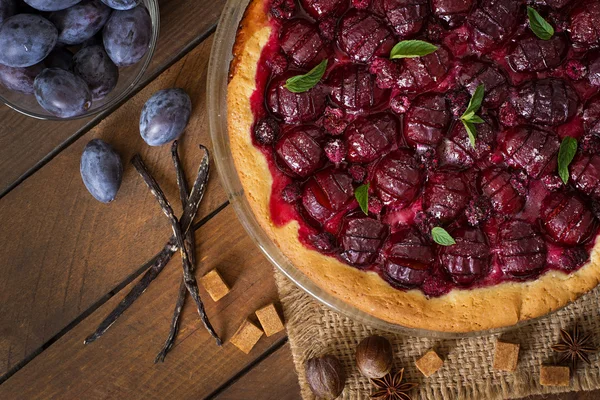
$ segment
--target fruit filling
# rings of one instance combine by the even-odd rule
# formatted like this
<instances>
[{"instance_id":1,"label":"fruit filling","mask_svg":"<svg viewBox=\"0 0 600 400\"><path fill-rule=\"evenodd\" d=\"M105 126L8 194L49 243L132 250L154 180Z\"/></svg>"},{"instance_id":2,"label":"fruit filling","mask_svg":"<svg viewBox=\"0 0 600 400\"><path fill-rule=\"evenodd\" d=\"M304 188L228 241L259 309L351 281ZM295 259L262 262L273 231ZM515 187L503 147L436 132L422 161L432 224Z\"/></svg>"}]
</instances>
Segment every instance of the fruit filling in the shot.
<instances>
[{"instance_id":1,"label":"fruit filling","mask_svg":"<svg viewBox=\"0 0 600 400\"><path fill-rule=\"evenodd\" d=\"M550 269L571 272L588 263L600 226L600 95L600 5L599 1L551 0L539 1L499 0L272 0L267 7L273 30L258 65L257 88L251 100L255 121L252 131L254 145L266 156L273 179L270 210L274 224L282 225L294 220L300 224L299 239L305 246L361 270L376 272L393 287L402 290L417 289L433 297L457 290L535 279ZM391 57L396 44L415 39L434 46L436 50L400 58ZM546 37L530 24L532 7L553 29ZM306 88L294 88L290 82L321 69L322 74ZM474 112L472 102L483 93Z\"/></svg>"}]
</instances>

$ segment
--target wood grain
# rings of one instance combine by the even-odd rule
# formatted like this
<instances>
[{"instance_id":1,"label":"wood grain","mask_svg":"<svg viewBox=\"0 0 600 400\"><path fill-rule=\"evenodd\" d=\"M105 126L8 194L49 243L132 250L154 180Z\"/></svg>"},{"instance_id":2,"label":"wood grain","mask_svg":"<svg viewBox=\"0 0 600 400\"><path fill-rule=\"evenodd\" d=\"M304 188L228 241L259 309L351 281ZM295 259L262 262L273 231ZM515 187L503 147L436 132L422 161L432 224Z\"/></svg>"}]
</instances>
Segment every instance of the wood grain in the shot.
<instances>
[{"instance_id":1,"label":"wood grain","mask_svg":"<svg viewBox=\"0 0 600 400\"><path fill-rule=\"evenodd\" d=\"M45 122L23 116L3 105L0 105L0 169L0 196L15 183L30 173L31 169L54 154L91 127L98 123L105 115L76 121L58 122ZM199 2L195 0L159 0L161 22L160 35L156 51L151 63L138 87L144 87L163 70L193 47L213 29L226 0L203 0ZM137 118L138 113L133 113L132 119Z\"/></svg>"},{"instance_id":2,"label":"wood grain","mask_svg":"<svg viewBox=\"0 0 600 400\"><path fill-rule=\"evenodd\" d=\"M288 343L271 354L247 373L234 382L227 388L213 398L216 400L234 400L249 399L272 400L301 400L300 389L296 373L293 367L292 354Z\"/></svg>"},{"instance_id":3,"label":"wood grain","mask_svg":"<svg viewBox=\"0 0 600 400\"><path fill-rule=\"evenodd\" d=\"M136 271L147 260L160 250L171 234L170 225L142 180L128 162L134 153L139 151L179 213L178 191L169 146L150 148L140 138L137 119L143 104L155 91L168 87L182 87L191 95L194 111L180 146L182 157L188 176L196 174L200 157L199 143L209 144L205 98L206 71L212 39L206 41L169 69L136 96L55 158L43 168L0 200L0 241L3 245L0 258L0 376L41 346L77 317ZM110 142L121 155L125 167L123 183L115 201L107 205L97 202L86 190L79 175L79 162L82 149L89 140L98 137ZM199 214L204 217L227 201L226 196L218 183L216 170L213 165L210 183Z\"/></svg>"},{"instance_id":4,"label":"wood grain","mask_svg":"<svg viewBox=\"0 0 600 400\"><path fill-rule=\"evenodd\" d=\"M541 395L531 396L521 400L596 400L600 398L600 389L595 391L579 392L570 392L561 394L545 395Z\"/></svg>"},{"instance_id":5,"label":"wood grain","mask_svg":"<svg viewBox=\"0 0 600 400\"><path fill-rule=\"evenodd\" d=\"M173 265L166 268L138 302L97 342L84 347L82 340L122 297L121 292L69 332L0 386L0 399L45 399L49 398L72 399L200 399L207 396L271 348L285 340L285 331L270 337L263 336L250 354L246 355L227 342L221 348L217 347L198 319L192 304L188 301L183 313L182 328L174 347L163 364L153 364L153 359L167 334L181 275L180 266ZM201 294L205 300L207 312L216 330L227 341L246 317L251 316L255 310L277 300L277 294L273 276L273 268L245 232L235 216L232 207L228 206L196 232L200 274L217 267L232 291L215 304L203 289Z\"/></svg>"}]
</instances>

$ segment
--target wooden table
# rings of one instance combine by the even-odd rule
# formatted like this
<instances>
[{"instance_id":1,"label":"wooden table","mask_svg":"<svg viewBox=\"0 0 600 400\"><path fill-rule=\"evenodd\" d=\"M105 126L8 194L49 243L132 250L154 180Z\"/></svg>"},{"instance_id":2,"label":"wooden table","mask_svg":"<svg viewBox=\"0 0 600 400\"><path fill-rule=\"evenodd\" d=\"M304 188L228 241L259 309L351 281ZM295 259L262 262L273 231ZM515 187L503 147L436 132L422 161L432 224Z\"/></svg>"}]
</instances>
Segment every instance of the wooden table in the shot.
<instances>
[{"instance_id":1,"label":"wooden table","mask_svg":"<svg viewBox=\"0 0 600 400\"><path fill-rule=\"evenodd\" d=\"M168 147L148 148L139 137L138 118L143 103L158 89L182 86L191 96L195 111L180 146L186 170L195 171L199 158L197 144L210 144L206 112L206 72L216 21L225 1L161 0L161 34L156 55L137 92L118 108L93 119L55 123L26 118L3 106L0 110L0 244L0 399L168 399L299 399L299 389L285 332L261 340L248 356L227 342L219 349L201 325L190 302L184 310L179 336L165 363L155 365L152 361L167 335L181 275L179 261L174 259L141 297L100 340L87 346L82 343L146 270L145 262L161 248L170 235L170 226L134 169L126 163L123 185L115 202L101 205L88 194L79 177L79 160L84 145L93 138L101 138L113 144L126 162L134 153L141 153L170 199L178 198ZM205 291L201 293L214 326L227 341L244 319L260 307L278 300L271 266L246 234L236 218L214 170L199 215L201 223L196 236L200 275L217 266L233 291L217 303L210 301ZM600 391L544 398L561 399L596 399Z\"/></svg>"}]
</instances>

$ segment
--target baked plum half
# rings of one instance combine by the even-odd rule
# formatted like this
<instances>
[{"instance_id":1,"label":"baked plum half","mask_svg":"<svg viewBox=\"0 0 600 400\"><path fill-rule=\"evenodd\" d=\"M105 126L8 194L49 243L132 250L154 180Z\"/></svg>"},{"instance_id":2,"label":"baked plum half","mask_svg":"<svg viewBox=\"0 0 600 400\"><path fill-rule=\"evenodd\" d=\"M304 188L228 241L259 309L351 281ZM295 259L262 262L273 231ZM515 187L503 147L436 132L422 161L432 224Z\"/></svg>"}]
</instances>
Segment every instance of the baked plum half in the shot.
<instances>
[{"instance_id":1,"label":"baked plum half","mask_svg":"<svg viewBox=\"0 0 600 400\"><path fill-rule=\"evenodd\" d=\"M297 126L284 133L275 146L275 150L279 166L286 174L296 177L308 177L322 167L325 161L325 154L319 142L324 133L318 128L310 125L306 126Z\"/></svg>"},{"instance_id":2,"label":"baked plum half","mask_svg":"<svg viewBox=\"0 0 600 400\"><path fill-rule=\"evenodd\" d=\"M485 90L484 105L489 108L497 108L506 100L509 88L507 76L498 68L489 63L471 59L464 61L458 69L456 80L459 85L464 87L472 96L479 85L484 85Z\"/></svg>"},{"instance_id":3,"label":"baked plum half","mask_svg":"<svg viewBox=\"0 0 600 400\"><path fill-rule=\"evenodd\" d=\"M358 118L346 128L345 135L348 151L348 160L352 162L364 163L373 161L382 156L397 146L399 135L400 124L396 117L389 113L382 113Z\"/></svg>"},{"instance_id":4,"label":"baked plum half","mask_svg":"<svg viewBox=\"0 0 600 400\"><path fill-rule=\"evenodd\" d=\"M557 126L566 122L575 115L579 104L579 99L577 94L571 85L563 79L549 78L530 81L519 87L511 99L512 104L515 108L520 116L526 123L537 124L544 126Z\"/></svg>"},{"instance_id":5,"label":"baked plum half","mask_svg":"<svg viewBox=\"0 0 600 400\"><path fill-rule=\"evenodd\" d=\"M337 30L337 38L339 47L343 51L353 60L357 62L364 63L369 62L374 56L388 56L396 41L393 34L384 22L369 12L355 10L353 9L346 13L339 22Z\"/></svg>"},{"instance_id":6,"label":"baked plum half","mask_svg":"<svg viewBox=\"0 0 600 400\"><path fill-rule=\"evenodd\" d=\"M545 267L547 250L545 241L541 235L530 223L520 220L513 220L506 222L499 227L497 246L496 250L501 270L506 274L515 278L524 279L538 274Z\"/></svg>"},{"instance_id":7,"label":"baked plum half","mask_svg":"<svg viewBox=\"0 0 600 400\"><path fill-rule=\"evenodd\" d=\"M327 83L330 89L330 93L331 101L339 107L354 112L364 112L375 106L379 105L386 100L386 92L375 85L375 76L370 74L367 67L353 64L349 64L335 68L330 74Z\"/></svg>"},{"instance_id":8,"label":"baked plum half","mask_svg":"<svg viewBox=\"0 0 600 400\"><path fill-rule=\"evenodd\" d=\"M552 171L555 171L557 167L557 157L560 145L558 137L553 132L547 131L531 126L520 126L504 132L504 139L501 144L501 149L504 154L507 163L511 166L524 169L531 178L537 178Z\"/></svg>"},{"instance_id":9,"label":"baked plum half","mask_svg":"<svg viewBox=\"0 0 600 400\"><path fill-rule=\"evenodd\" d=\"M346 10L349 0L299 0L304 10L315 19L321 19L325 17L332 16L339 16Z\"/></svg>"},{"instance_id":10,"label":"baked plum half","mask_svg":"<svg viewBox=\"0 0 600 400\"><path fill-rule=\"evenodd\" d=\"M432 265L435 260L435 253L432 245L423 238L417 230L406 226L389 237L383 250L385 259L384 276L392 285L399 286L403 288L410 288L421 286L430 273Z\"/></svg>"},{"instance_id":11,"label":"baked plum half","mask_svg":"<svg viewBox=\"0 0 600 400\"><path fill-rule=\"evenodd\" d=\"M600 3L595 0L583 0L577 7L570 15L570 35L574 46L582 50L588 50L592 48L596 48L600 46Z\"/></svg>"},{"instance_id":12,"label":"baked plum half","mask_svg":"<svg viewBox=\"0 0 600 400\"><path fill-rule=\"evenodd\" d=\"M288 90L285 86L287 79L295 74L289 73L273 80L268 87L266 95L266 102L269 109L274 115L290 124L296 124L314 121L324 113L326 105L326 92L322 85L317 85L308 91L300 93L294 93Z\"/></svg>"},{"instance_id":13,"label":"baked plum half","mask_svg":"<svg viewBox=\"0 0 600 400\"><path fill-rule=\"evenodd\" d=\"M380 161L375 169L373 182L379 198L386 205L391 205L402 208L407 206L413 202L420 191L425 178L425 169L417 160L414 153L411 149L405 149L403 148L389 154Z\"/></svg>"},{"instance_id":14,"label":"baked plum half","mask_svg":"<svg viewBox=\"0 0 600 400\"><path fill-rule=\"evenodd\" d=\"M444 24L450 28L453 28L461 25L465 20L473 5L477 3L477 1L471 0L431 0L431 7L434 15L441 20Z\"/></svg>"},{"instance_id":15,"label":"baked plum half","mask_svg":"<svg viewBox=\"0 0 600 400\"><path fill-rule=\"evenodd\" d=\"M400 38L406 38L419 32L423 27L430 12L429 7L428 0L383 0L383 6L386 18L389 24Z\"/></svg>"},{"instance_id":16,"label":"baked plum half","mask_svg":"<svg viewBox=\"0 0 600 400\"><path fill-rule=\"evenodd\" d=\"M554 69L560 65L565 59L569 49L567 39L562 35L555 35L548 40L542 40L533 35L529 35L516 41L509 51L509 53L506 57L507 62L513 71L520 72L540 72Z\"/></svg>"},{"instance_id":17,"label":"baked plum half","mask_svg":"<svg viewBox=\"0 0 600 400\"><path fill-rule=\"evenodd\" d=\"M438 258L440 263L450 276L452 280L459 285L470 285L479 280L488 274L491 262L491 253L486 236L483 231L477 228L460 228L451 232L456 244L452 246L442 246L439 250Z\"/></svg>"},{"instance_id":18,"label":"baked plum half","mask_svg":"<svg viewBox=\"0 0 600 400\"><path fill-rule=\"evenodd\" d=\"M522 210L526 202L526 198L523 192L524 188L516 184L514 176L507 171L497 167L492 167L480 173L479 186L481 193L489 199L495 212L502 216L513 215Z\"/></svg>"},{"instance_id":19,"label":"baked plum half","mask_svg":"<svg viewBox=\"0 0 600 400\"><path fill-rule=\"evenodd\" d=\"M295 19L286 23L282 29L281 38L281 48L291 62L297 67L309 69L315 66L328 56L325 43L319 34L318 28L307 20L301 19Z\"/></svg>"},{"instance_id":20,"label":"baked plum half","mask_svg":"<svg viewBox=\"0 0 600 400\"><path fill-rule=\"evenodd\" d=\"M583 115L584 129L586 134L600 136L600 97L596 97L585 105Z\"/></svg>"},{"instance_id":21,"label":"baked plum half","mask_svg":"<svg viewBox=\"0 0 600 400\"><path fill-rule=\"evenodd\" d=\"M403 60L403 66L396 80L396 86L398 90L410 92L419 92L424 91L433 87L444 79L450 70L451 66L451 55L445 47L439 47L437 51L423 57L407 58Z\"/></svg>"},{"instance_id":22,"label":"baked plum half","mask_svg":"<svg viewBox=\"0 0 600 400\"><path fill-rule=\"evenodd\" d=\"M323 224L337 212L350 202L354 197L354 189L352 183L352 178L345 171L328 168L317 173L305 183L302 195L302 204L308 215L319 224Z\"/></svg>"},{"instance_id":23,"label":"baked plum half","mask_svg":"<svg viewBox=\"0 0 600 400\"><path fill-rule=\"evenodd\" d=\"M339 257L344 261L351 265L358 267L367 267L375 262L379 254L379 252L389 232L389 227L377 220L360 214L346 216L339 232L339 241L341 245L341 250Z\"/></svg>"},{"instance_id":24,"label":"baked plum half","mask_svg":"<svg viewBox=\"0 0 600 400\"><path fill-rule=\"evenodd\" d=\"M497 129L491 121L491 117L485 116L484 123L477 125L477 137L474 148L470 141L464 125L460 122L455 123L449 133L441 142L438 147L437 152L440 166L445 167L452 167L461 169L473 167L479 161L490 156L494 147L495 143Z\"/></svg>"},{"instance_id":25,"label":"baked plum half","mask_svg":"<svg viewBox=\"0 0 600 400\"><path fill-rule=\"evenodd\" d=\"M418 97L413 101L411 106L404 119L404 135L407 139L408 143L416 147L436 147L445 134L450 124L452 116L450 110L447 97L442 94L431 93L422 95Z\"/></svg>"},{"instance_id":26,"label":"baked plum half","mask_svg":"<svg viewBox=\"0 0 600 400\"><path fill-rule=\"evenodd\" d=\"M543 201L541 211L541 220L547 234L557 243L569 246L574 246L582 244L589 240L596 226L596 221L592 212L579 195L568 193L559 192L549 194Z\"/></svg>"},{"instance_id":27,"label":"baked plum half","mask_svg":"<svg viewBox=\"0 0 600 400\"><path fill-rule=\"evenodd\" d=\"M570 173L570 177L575 187L582 193L593 198L593 199L600 202L600 155L592 155L578 154L573 161L569 168Z\"/></svg>"},{"instance_id":28,"label":"baked plum half","mask_svg":"<svg viewBox=\"0 0 600 400\"><path fill-rule=\"evenodd\" d=\"M520 21L524 14L523 0L480 0L478 6L470 15L468 19L468 24L471 31L470 39L470 43L473 48L479 51L484 52L502 45L516 30Z\"/></svg>"},{"instance_id":29,"label":"baked plum half","mask_svg":"<svg viewBox=\"0 0 600 400\"><path fill-rule=\"evenodd\" d=\"M455 171L437 171L429 176L423 195L423 209L429 214L443 223L448 223L454 221L466 207L471 197L470 191L463 174Z\"/></svg>"}]
</instances>

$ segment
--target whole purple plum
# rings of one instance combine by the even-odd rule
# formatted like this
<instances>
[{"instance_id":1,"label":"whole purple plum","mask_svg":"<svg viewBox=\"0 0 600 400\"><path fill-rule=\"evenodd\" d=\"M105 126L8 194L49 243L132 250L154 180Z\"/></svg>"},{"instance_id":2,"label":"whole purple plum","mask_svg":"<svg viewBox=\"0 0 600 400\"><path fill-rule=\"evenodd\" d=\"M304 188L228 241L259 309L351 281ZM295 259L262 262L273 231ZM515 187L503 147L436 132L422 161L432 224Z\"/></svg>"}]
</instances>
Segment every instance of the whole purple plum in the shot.
<instances>
[{"instance_id":1,"label":"whole purple plum","mask_svg":"<svg viewBox=\"0 0 600 400\"><path fill-rule=\"evenodd\" d=\"M102 46L97 45L83 48L77 52L73 59L74 65L73 69L75 73L85 81L90 89L92 94L93 100L99 100L105 97L108 93L114 89L118 81L119 73L118 68L109 57Z\"/></svg>"},{"instance_id":2,"label":"whole purple plum","mask_svg":"<svg viewBox=\"0 0 600 400\"><path fill-rule=\"evenodd\" d=\"M123 168L120 157L110 145L100 139L92 139L86 146L82 154L80 165L80 172L84 184L92 196L101 202L108 203L114 200L122 182Z\"/></svg>"},{"instance_id":3,"label":"whole purple plum","mask_svg":"<svg viewBox=\"0 0 600 400\"><path fill-rule=\"evenodd\" d=\"M15 67L27 67L38 63L44 59L53 49L57 41L58 33L56 27L46 19L38 15L26 14L19 14L6 19L0 27L0 64Z\"/></svg>"},{"instance_id":4,"label":"whole purple plum","mask_svg":"<svg viewBox=\"0 0 600 400\"><path fill-rule=\"evenodd\" d=\"M65 9L70 7L80 2L82 0L24 0L28 5L37 10L42 11L57 11Z\"/></svg>"},{"instance_id":5,"label":"whole purple plum","mask_svg":"<svg viewBox=\"0 0 600 400\"><path fill-rule=\"evenodd\" d=\"M91 107L92 101L92 95L85 81L71 72L57 68L46 68L36 78L34 82L35 95L38 102L44 109L56 116L63 118L73 117L83 114Z\"/></svg>"},{"instance_id":6,"label":"whole purple plum","mask_svg":"<svg viewBox=\"0 0 600 400\"><path fill-rule=\"evenodd\" d=\"M75 45L80 44L89 39L99 32L108 20L112 10L99 0L85 0L67 9L52 13L48 18L57 28L59 32L58 37L58 42L65 45Z\"/></svg>"},{"instance_id":7,"label":"whole purple plum","mask_svg":"<svg viewBox=\"0 0 600 400\"><path fill-rule=\"evenodd\" d=\"M102 0L102 2L111 8L117 10L127 10L131 9L135 7L139 4L140 0Z\"/></svg>"},{"instance_id":8,"label":"whole purple plum","mask_svg":"<svg viewBox=\"0 0 600 400\"><path fill-rule=\"evenodd\" d=\"M9 67L0 64L0 84L13 91L29 94L34 94L34 81L37 75L42 71L43 68L40 63L30 67Z\"/></svg>"},{"instance_id":9,"label":"whole purple plum","mask_svg":"<svg viewBox=\"0 0 600 400\"><path fill-rule=\"evenodd\" d=\"M145 55L148 50L152 34L152 22L148 11L144 6L140 5L132 9L123 11L114 11L103 29L103 42L107 53L116 65L120 67L135 64Z\"/></svg>"},{"instance_id":10,"label":"whole purple plum","mask_svg":"<svg viewBox=\"0 0 600 400\"><path fill-rule=\"evenodd\" d=\"M191 111L191 100L185 91L179 88L160 90L150 98L143 107L140 119L140 132L143 139L151 146L159 146L172 141L179 137L185 128L189 120Z\"/></svg>"}]
</instances>

